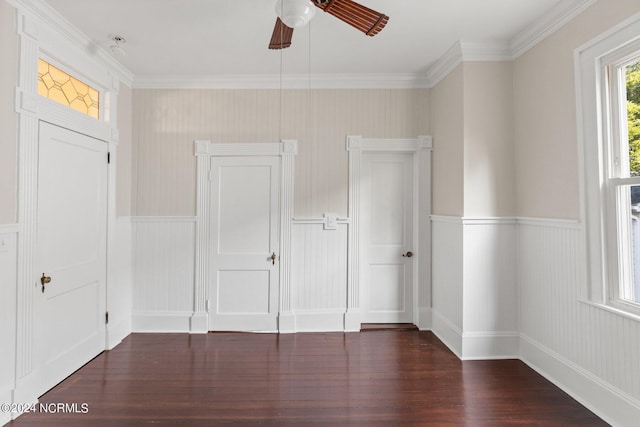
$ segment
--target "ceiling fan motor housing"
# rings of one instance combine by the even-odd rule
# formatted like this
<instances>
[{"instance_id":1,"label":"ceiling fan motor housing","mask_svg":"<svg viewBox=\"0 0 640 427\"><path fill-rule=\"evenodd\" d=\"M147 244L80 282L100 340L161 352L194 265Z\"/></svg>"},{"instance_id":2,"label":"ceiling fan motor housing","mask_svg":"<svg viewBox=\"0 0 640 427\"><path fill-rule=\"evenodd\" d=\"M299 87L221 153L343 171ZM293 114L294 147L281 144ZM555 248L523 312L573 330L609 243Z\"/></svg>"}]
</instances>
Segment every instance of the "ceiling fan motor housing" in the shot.
<instances>
[{"instance_id":1,"label":"ceiling fan motor housing","mask_svg":"<svg viewBox=\"0 0 640 427\"><path fill-rule=\"evenodd\" d=\"M275 9L277 15L282 20L284 24L291 28L297 28L306 25L315 16L316 8L309 0L278 0Z\"/></svg>"}]
</instances>

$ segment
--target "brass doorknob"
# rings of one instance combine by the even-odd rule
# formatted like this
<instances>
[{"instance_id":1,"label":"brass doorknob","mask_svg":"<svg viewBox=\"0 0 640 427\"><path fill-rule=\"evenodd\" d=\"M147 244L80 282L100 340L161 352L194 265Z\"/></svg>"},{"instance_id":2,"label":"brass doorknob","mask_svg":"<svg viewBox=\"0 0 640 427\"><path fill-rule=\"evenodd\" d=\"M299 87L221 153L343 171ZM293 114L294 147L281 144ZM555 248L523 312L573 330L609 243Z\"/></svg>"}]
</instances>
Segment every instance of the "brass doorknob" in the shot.
<instances>
[{"instance_id":1,"label":"brass doorknob","mask_svg":"<svg viewBox=\"0 0 640 427\"><path fill-rule=\"evenodd\" d=\"M410 251L406 252L408 253L402 255L402 257L404 257L411 258L413 255L414 254Z\"/></svg>"},{"instance_id":2,"label":"brass doorknob","mask_svg":"<svg viewBox=\"0 0 640 427\"><path fill-rule=\"evenodd\" d=\"M272 264L275 265L275 261L277 257L275 253L276 252L273 252L270 258L272 260Z\"/></svg>"},{"instance_id":3,"label":"brass doorknob","mask_svg":"<svg viewBox=\"0 0 640 427\"><path fill-rule=\"evenodd\" d=\"M51 277L47 276L43 273L41 278L40 279L42 286L42 293L44 293L45 289L45 285L51 282Z\"/></svg>"}]
</instances>

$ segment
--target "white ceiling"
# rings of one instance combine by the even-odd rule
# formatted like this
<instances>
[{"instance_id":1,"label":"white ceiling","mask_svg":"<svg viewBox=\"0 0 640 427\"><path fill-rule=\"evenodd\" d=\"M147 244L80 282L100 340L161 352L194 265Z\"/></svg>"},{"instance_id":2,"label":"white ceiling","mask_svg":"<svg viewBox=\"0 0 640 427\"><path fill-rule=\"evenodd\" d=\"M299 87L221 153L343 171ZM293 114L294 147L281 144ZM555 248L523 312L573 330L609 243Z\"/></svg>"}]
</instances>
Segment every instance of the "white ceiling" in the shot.
<instances>
[{"instance_id":1,"label":"white ceiling","mask_svg":"<svg viewBox=\"0 0 640 427\"><path fill-rule=\"evenodd\" d=\"M367 36L320 10L309 26L295 30L292 48L281 51L272 51L267 48L275 20L274 0L45 0L55 9L97 44L105 48L111 43L109 36L116 34L126 38L126 56L113 56L138 78L182 77L197 76L279 75L281 67L284 74L347 74L351 75L374 74L424 74L433 63L458 41L511 41L534 23L553 12L579 2L575 0L363 0L359 2L391 17L384 31L372 38Z\"/></svg>"}]
</instances>

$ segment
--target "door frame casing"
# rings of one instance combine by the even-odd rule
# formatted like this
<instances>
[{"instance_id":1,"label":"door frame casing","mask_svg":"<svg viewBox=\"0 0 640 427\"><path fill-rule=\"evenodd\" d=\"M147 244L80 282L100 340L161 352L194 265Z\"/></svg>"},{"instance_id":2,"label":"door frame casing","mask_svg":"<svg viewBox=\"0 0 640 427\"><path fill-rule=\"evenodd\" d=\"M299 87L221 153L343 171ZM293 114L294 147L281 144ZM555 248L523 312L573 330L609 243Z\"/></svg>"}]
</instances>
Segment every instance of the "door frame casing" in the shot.
<instances>
[{"instance_id":1,"label":"door frame casing","mask_svg":"<svg viewBox=\"0 0 640 427\"><path fill-rule=\"evenodd\" d=\"M17 119L18 162L17 181L17 220L19 225L18 236L16 308L15 379L12 402L33 402L46 391L41 379L43 368L34 351L34 321L35 311L34 300L37 296L39 279L42 272L37 270L37 222L39 123L43 121L104 141L111 155L111 162L108 167L107 204L107 255L105 261L107 270L106 297L108 311L113 278L111 274L115 252L116 151L118 143L117 102L120 83L125 73L123 68L107 54L87 55L86 44L75 28L53 19L48 6L26 4L22 2L10 2L16 11L16 35L19 42L18 78L14 102ZM37 86L37 60L41 57L95 87L101 94L100 119L96 120L38 95ZM130 321L122 319L118 323L107 324L105 335L105 348L113 348L130 332Z\"/></svg>"},{"instance_id":2,"label":"door frame casing","mask_svg":"<svg viewBox=\"0 0 640 427\"><path fill-rule=\"evenodd\" d=\"M413 321L422 330L431 328L431 247L430 242L431 230L429 217L431 209L431 153L433 142L432 136L420 136L416 138L366 138L356 135L347 137L346 146L349 157L349 191L348 206L350 222L348 240L348 251L347 308L344 321L345 331L359 331L361 327L361 273L360 269L361 257L360 245L362 232L361 227L361 172L362 156L364 152L391 153L411 153L413 157L413 195L414 199L413 214L413 236L417 261L413 265L414 282L413 287Z\"/></svg>"},{"instance_id":3,"label":"door frame casing","mask_svg":"<svg viewBox=\"0 0 640 427\"><path fill-rule=\"evenodd\" d=\"M211 274L210 262L211 246L210 238L211 222L210 216L211 196L210 166L212 157L225 156L279 156L281 160L280 177L280 253L278 325L278 332L295 332L295 322L291 307L291 233L293 213L294 177L294 160L297 153L297 140L283 140L278 143L213 143L207 140L195 140L194 150L197 162L196 167L196 216L195 239L194 309L190 321L190 333L208 333L209 317L207 304Z\"/></svg>"}]
</instances>

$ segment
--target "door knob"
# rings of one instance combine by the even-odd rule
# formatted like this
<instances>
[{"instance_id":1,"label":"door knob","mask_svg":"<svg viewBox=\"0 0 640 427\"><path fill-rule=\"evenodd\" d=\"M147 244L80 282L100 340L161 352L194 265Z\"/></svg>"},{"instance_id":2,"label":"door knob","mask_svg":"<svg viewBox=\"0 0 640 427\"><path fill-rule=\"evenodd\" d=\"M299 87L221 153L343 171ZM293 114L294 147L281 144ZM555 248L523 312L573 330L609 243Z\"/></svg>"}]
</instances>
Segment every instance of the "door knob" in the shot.
<instances>
[{"instance_id":1,"label":"door knob","mask_svg":"<svg viewBox=\"0 0 640 427\"><path fill-rule=\"evenodd\" d=\"M41 278L40 279L42 287L42 293L44 293L45 289L45 285L51 282L51 277L47 276L43 273Z\"/></svg>"},{"instance_id":2,"label":"door knob","mask_svg":"<svg viewBox=\"0 0 640 427\"><path fill-rule=\"evenodd\" d=\"M276 252L273 252L270 258L272 260L272 264L275 265L275 261L277 257L275 253Z\"/></svg>"},{"instance_id":3,"label":"door knob","mask_svg":"<svg viewBox=\"0 0 640 427\"><path fill-rule=\"evenodd\" d=\"M410 251L406 252L408 253L402 255L402 257L404 257L411 258L413 255L414 254Z\"/></svg>"}]
</instances>

